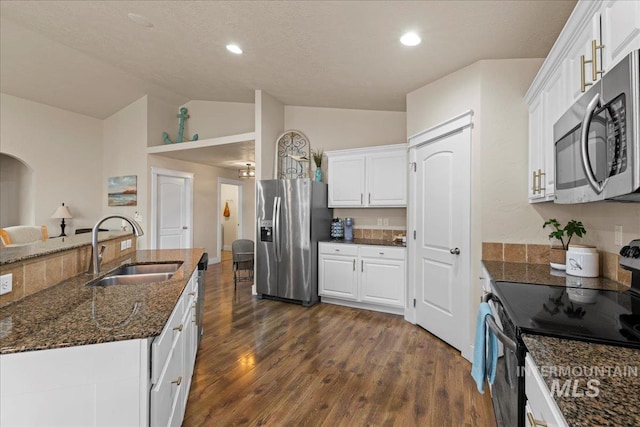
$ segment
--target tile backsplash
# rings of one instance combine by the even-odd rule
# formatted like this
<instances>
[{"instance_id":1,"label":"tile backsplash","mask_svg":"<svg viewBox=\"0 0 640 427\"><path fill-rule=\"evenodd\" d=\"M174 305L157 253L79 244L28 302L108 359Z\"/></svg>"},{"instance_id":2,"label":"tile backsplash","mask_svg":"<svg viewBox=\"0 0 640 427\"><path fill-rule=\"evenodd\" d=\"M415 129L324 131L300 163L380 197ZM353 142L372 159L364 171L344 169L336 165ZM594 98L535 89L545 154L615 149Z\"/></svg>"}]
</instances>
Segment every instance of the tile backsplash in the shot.
<instances>
[{"instance_id":1,"label":"tile backsplash","mask_svg":"<svg viewBox=\"0 0 640 427\"><path fill-rule=\"evenodd\" d=\"M355 228L354 226L353 232L354 238L371 239L377 240L392 241L394 237L400 234L406 235L406 230L390 229L382 229L360 228Z\"/></svg>"},{"instance_id":2,"label":"tile backsplash","mask_svg":"<svg viewBox=\"0 0 640 427\"><path fill-rule=\"evenodd\" d=\"M531 244L520 244L493 242L483 242L482 247L482 259L488 261L498 261L520 263L545 264L549 264L549 245ZM630 272L619 267L619 255L614 253L605 252L599 251L600 257L600 275L609 279L614 280L627 285L631 284L631 276Z\"/></svg>"}]
</instances>

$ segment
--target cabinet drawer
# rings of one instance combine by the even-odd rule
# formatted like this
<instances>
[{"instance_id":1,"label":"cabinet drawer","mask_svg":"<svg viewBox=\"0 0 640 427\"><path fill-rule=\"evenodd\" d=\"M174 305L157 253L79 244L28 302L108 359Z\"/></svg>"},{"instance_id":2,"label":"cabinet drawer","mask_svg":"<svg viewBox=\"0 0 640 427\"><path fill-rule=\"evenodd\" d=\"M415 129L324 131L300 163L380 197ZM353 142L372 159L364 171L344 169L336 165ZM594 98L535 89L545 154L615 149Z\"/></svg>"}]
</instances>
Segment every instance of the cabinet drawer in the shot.
<instances>
[{"instance_id":1,"label":"cabinet drawer","mask_svg":"<svg viewBox=\"0 0 640 427\"><path fill-rule=\"evenodd\" d=\"M556 403L550 393L544 380L532 358L527 354L525 361L526 372L527 374L525 381L525 392L527 400L527 413L525 417L533 416L536 420L546 422L549 427L563 426L567 425Z\"/></svg>"},{"instance_id":2,"label":"cabinet drawer","mask_svg":"<svg viewBox=\"0 0 640 427\"><path fill-rule=\"evenodd\" d=\"M150 396L151 416L151 421L150 425L154 426L167 425L172 425L174 418L182 418L182 401L181 397L185 386L188 382L182 377L183 373L183 339L182 335L178 335L172 343L165 368L162 372L156 384L152 387Z\"/></svg>"},{"instance_id":3,"label":"cabinet drawer","mask_svg":"<svg viewBox=\"0 0 640 427\"><path fill-rule=\"evenodd\" d=\"M319 243L319 253L324 254L340 255L349 256L358 256L358 246L351 244L329 243Z\"/></svg>"},{"instance_id":4,"label":"cabinet drawer","mask_svg":"<svg viewBox=\"0 0 640 427\"><path fill-rule=\"evenodd\" d=\"M360 246L360 253L362 257L403 260L405 259L405 248L398 248L383 246Z\"/></svg>"},{"instance_id":5,"label":"cabinet drawer","mask_svg":"<svg viewBox=\"0 0 640 427\"><path fill-rule=\"evenodd\" d=\"M180 298L161 334L154 339L152 346L152 383L156 384L167 361L174 339L184 327L181 323L184 313L185 296L187 296L184 292Z\"/></svg>"}]
</instances>

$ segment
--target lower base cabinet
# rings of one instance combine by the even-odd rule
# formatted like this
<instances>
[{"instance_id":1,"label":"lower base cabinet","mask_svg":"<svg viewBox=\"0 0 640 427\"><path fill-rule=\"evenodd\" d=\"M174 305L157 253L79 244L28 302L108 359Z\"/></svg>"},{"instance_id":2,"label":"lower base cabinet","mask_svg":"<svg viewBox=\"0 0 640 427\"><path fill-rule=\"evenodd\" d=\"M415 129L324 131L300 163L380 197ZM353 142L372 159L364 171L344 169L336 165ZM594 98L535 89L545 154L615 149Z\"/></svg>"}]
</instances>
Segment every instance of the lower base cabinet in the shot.
<instances>
[{"instance_id":1,"label":"lower base cabinet","mask_svg":"<svg viewBox=\"0 0 640 427\"><path fill-rule=\"evenodd\" d=\"M196 271L192 276L162 332L159 336L142 339L10 354L0 356L0 426L36 425L59 426L178 426L182 424L194 367L198 340L195 310L198 288Z\"/></svg>"},{"instance_id":2,"label":"lower base cabinet","mask_svg":"<svg viewBox=\"0 0 640 427\"><path fill-rule=\"evenodd\" d=\"M394 247L333 243L319 243L319 275L318 279L319 287L319 292L323 302L332 303L398 314L403 314L405 305L406 271L406 249Z\"/></svg>"}]
</instances>

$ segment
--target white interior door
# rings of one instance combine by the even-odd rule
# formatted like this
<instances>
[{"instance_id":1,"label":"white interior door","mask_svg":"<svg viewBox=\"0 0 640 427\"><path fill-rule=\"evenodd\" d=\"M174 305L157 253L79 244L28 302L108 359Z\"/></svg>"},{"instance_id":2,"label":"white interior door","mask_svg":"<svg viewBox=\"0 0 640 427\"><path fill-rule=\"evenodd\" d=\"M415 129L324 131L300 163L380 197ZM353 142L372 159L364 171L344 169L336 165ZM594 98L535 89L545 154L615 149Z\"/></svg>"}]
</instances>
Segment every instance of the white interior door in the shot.
<instances>
[{"instance_id":1,"label":"white interior door","mask_svg":"<svg viewBox=\"0 0 640 427\"><path fill-rule=\"evenodd\" d=\"M162 249L190 248L193 244L193 174L183 172L152 168L152 223L153 235L151 236L152 248Z\"/></svg>"},{"instance_id":2,"label":"white interior door","mask_svg":"<svg viewBox=\"0 0 640 427\"><path fill-rule=\"evenodd\" d=\"M416 303L416 323L461 351L469 344L470 236L470 127L412 149L412 160L415 164L413 199L415 203L415 235L412 274L414 280Z\"/></svg>"}]
</instances>

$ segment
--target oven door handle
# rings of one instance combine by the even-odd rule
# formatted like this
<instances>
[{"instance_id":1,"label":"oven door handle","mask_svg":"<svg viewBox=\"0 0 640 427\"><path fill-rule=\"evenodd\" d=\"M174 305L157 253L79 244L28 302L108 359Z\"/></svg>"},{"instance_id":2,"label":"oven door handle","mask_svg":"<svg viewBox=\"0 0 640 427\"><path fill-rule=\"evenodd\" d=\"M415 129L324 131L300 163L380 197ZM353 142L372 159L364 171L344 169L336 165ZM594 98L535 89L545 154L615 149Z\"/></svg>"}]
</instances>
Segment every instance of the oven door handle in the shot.
<instances>
[{"instance_id":1,"label":"oven door handle","mask_svg":"<svg viewBox=\"0 0 640 427\"><path fill-rule=\"evenodd\" d=\"M485 319L485 321L488 326L496 335L499 341L506 347L515 353L517 353L517 346L516 342L506 335L500 327L496 323L493 315L488 315ZM494 297L492 293L487 293L483 298L483 302L489 302Z\"/></svg>"},{"instance_id":2,"label":"oven door handle","mask_svg":"<svg viewBox=\"0 0 640 427\"><path fill-rule=\"evenodd\" d=\"M596 109L600 103L600 95L598 92L589 103L586 109L581 128L580 141L580 149L582 164L586 178L594 191L598 194L602 193L608 181L608 176L604 179L602 183L598 182L592 169L588 151L589 129L592 118Z\"/></svg>"}]
</instances>

